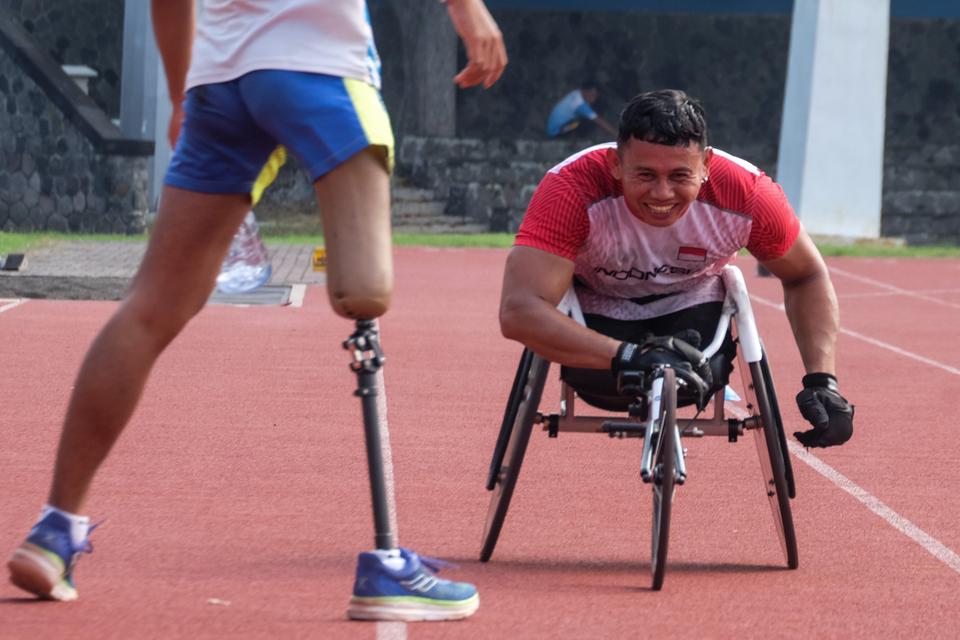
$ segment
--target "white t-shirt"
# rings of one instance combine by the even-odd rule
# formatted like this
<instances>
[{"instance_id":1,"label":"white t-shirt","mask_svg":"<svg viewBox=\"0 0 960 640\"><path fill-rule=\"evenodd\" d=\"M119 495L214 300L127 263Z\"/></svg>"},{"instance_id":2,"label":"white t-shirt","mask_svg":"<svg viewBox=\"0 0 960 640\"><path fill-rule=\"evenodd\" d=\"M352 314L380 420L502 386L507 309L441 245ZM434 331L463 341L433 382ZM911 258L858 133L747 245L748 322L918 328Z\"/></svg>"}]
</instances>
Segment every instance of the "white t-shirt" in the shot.
<instances>
[{"instance_id":1,"label":"white t-shirt","mask_svg":"<svg viewBox=\"0 0 960 640\"><path fill-rule=\"evenodd\" d=\"M272 69L311 72L361 80L380 88L380 68L365 0L202 0L198 14L197 29L186 87L230 81L254 70Z\"/></svg>"}]
</instances>

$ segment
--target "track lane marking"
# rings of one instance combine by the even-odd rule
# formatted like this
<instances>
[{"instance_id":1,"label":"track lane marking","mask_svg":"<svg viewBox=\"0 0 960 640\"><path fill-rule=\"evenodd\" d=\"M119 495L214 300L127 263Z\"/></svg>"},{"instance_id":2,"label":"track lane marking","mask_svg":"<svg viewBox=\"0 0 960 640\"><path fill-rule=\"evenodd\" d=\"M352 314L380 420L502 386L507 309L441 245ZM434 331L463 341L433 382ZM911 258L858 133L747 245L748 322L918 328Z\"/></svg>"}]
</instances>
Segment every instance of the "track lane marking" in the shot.
<instances>
[{"instance_id":1,"label":"track lane marking","mask_svg":"<svg viewBox=\"0 0 960 640\"><path fill-rule=\"evenodd\" d=\"M897 354L905 357L942 370L952 374L960 376L960 368L955 367L904 349L858 332L840 327L838 332L890 351ZM751 294L751 299L766 306L777 309L781 311L785 311L785 305Z\"/></svg>"},{"instance_id":2,"label":"track lane marking","mask_svg":"<svg viewBox=\"0 0 960 640\"><path fill-rule=\"evenodd\" d=\"M917 543L935 558L957 573L960 573L960 556L942 543L896 512L880 500L829 465L807 451L799 444L788 441L788 447L791 453L841 489L849 494L892 527Z\"/></svg>"},{"instance_id":3,"label":"track lane marking","mask_svg":"<svg viewBox=\"0 0 960 640\"><path fill-rule=\"evenodd\" d=\"M851 299L876 298L885 297L893 297L901 294L897 292L891 291L881 291L879 292L871 292L855 293L837 294L837 297L844 300ZM942 288L940 289L927 289L916 291L920 293L933 295L938 294L960 294L960 289L956 288Z\"/></svg>"},{"instance_id":4,"label":"track lane marking","mask_svg":"<svg viewBox=\"0 0 960 640\"><path fill-rule=\"evenodd\" d=\"M386 622L382 621L376 623L376 640L407 640L407 624L403 622Z\"/></svg>"},{"instance_id":5,"label":"track lane marking","mask_svg":"<svg viewBox=\"0 0 960 640\"><path fill-rule=\"evenodd\" d=\"M306 291L306 284L292 284L290 292L288 305L297 308L302 307L304 302Z\"/></svg>"},{"instance_id":6,"label":"track lane marking","mask_svg":"<svg viewBox=\"0 0 960 640\"><path fill-rule=\"evenodd\" d=\"M913 291L905 289L864 276L831 266L829 268L830 272L877 287L881 288L896 294L910 297L957 309L960 309L960 304L949 302Z\"/></svg>"},{"instance_id":7,"label":"track lane marking","mask_svg":"<svg viewBox=\"0 0 960 640\"><path fill-rule=\"evenodd\" d=\"M8 300L0 299L0 313L2 313L22 305L26 303L29 299L21 299ZM7 304L2 304L3 302L7 302Z\"/></svg>"},{"instance_id":8,"label":"track lane marking","mask_svg":"<svg viewBox=\"0 0 960 640\"><path fill-rule=\"evenodd\" d=\"M892 509L875 496L864 489L797 443L788 440L788 448L793 455L830 481L836 486L849 494L895 529L917 543L935 558L960 575L960 556L944 544ZM925 364L935 366L955 375L960 375L960 369L927 358L887 343L853 331L840 328L841 332L871 344ZM751 299L763 305L783 311L785 305L750 294Z\"/></svg>"}]
</instances>

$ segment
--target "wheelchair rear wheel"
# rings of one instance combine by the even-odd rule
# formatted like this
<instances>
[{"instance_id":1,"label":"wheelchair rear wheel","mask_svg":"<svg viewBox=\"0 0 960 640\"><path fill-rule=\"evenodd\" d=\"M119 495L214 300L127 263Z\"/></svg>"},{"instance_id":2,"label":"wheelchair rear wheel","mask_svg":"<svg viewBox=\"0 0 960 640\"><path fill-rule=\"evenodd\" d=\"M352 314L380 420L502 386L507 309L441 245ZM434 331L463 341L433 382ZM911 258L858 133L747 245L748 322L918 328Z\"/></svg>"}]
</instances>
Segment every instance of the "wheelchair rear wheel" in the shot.
<instances>
[{"instance_id":1,"label":"wheelchair rear wheel","mask_svg":"<svg viewBox=\"0 0 960 640\"><path fill-rule=\"evenodd\" d=\"M795 499L796 495L795 481L783 423L768 357L764 349L762 353L761 366L765 387L770 400L771 412L775 420L777 433L783 455L784 465L788 494L791 499Z\"/></svg>"},{"instance_id":2,"label":"wheelchair rear wheel","mask_svg":"<svg viewBox=\"0 0 960 640\"><path fill-rule=\"evenodd\" d=\"M652 573L652 590L658 590L662 588L666 570L670 522L675 483L676 461L675 440L677 396L676 374L672 368L664 369L660 409L658 418L659 430L657 437L654 459L651 569Z\"/></svg>"},{"instance_id":3,"label":"wheelchair rear wheel","mask_svg":"<svg viewBox=\"0 0 960 640\"><path fill-rule=\"evenodd\" d=\"M522 355L504 417L488 480L487 488L493 492L489 506L483 535L480 561L489 561L495 547L507 513L530 437L549 368L550 362L525 349Z\"/></svg>"},{"instance_id":4,"label":"wheelchair rear wheel","mask_svg":"<svg viewBox=\"0 0 960 640\"><path fill-rule=\"evenodd\" d=\"M766 384L769 374L769 366L763 360L749 364L752 385L763 428L753 431L762 469L764 484L783 551L790 569L796 569L799 564L797 542L790 503L791 491L787 480L788 450L785 446L785 437L783 433L782 421L778 411L774 411L774 399ZM763 375L766 367L767 375Z\"/></svg>"}]
</instances>

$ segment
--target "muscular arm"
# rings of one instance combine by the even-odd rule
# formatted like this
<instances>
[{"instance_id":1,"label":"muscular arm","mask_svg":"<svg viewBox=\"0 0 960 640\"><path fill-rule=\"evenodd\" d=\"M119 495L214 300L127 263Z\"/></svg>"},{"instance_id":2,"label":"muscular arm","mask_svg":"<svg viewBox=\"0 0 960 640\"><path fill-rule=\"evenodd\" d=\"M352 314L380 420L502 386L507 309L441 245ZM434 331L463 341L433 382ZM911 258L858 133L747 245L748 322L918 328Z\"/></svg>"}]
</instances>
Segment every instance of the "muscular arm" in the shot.
<instances>
[{"instance_id":1,"label":"muscular arm","mask_svg":"<svg viewBox=\"0 0 960 640\"><path fill-rule=\"evenodd\" d=\"M183 115L181 106L184 99L186 79L191 59L195 17L193 0L151 0L151 14L157 46L162 59L167 81L168 92L173 108L168 134L171 146L175 145Z\"/></svg>"},{"instance_id":2,"label":"muscular arm","mask_svg":"<svg viewBox=\"0 0 960 640\"><path fill-rule=\"evenodd\" d=\"M579 324L555 308L572 282L574 265L571 261L534 248L520 246L513 248L508 257L504 277L500 309L500 322L502 334L506 337L520 342L546 359L568 366L603 369L609 368L620 344L617 340L600 334Z\"/></svg>"},{"instance_id":3,"label":"muscular arm","mask_svg":"<svg viewBox=\"0 0 960 640\"><path fill-rule=\"evenodd\" d=\"M839 313L837 301L827 268L819 252L806 232L801 229L800 234L792 246L783 257L761 263L780 279L783 287L785 307L804 366L807 373L820 372L835 374L835 346L839 324Z\"/></svg>"}]
</instances>

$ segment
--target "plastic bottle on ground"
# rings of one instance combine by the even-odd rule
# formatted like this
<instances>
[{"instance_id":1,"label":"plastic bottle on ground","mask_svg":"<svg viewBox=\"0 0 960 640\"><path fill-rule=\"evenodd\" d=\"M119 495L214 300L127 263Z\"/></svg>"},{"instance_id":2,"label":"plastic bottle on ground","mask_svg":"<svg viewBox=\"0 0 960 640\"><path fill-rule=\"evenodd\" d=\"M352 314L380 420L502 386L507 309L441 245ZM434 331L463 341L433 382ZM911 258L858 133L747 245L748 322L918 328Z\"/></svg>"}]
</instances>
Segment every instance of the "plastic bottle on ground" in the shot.
<instances>
[{"instance_id":1,"label":"plastic bottle on ground","mask_svg":"<svg viewBox=\"0 0 960 640\"><path fill-rule=\"evenodd\" d=\"M235 294L253 291L268 281L272 273L272 265L265 246L260 236L259 229L254 213L249 211L235 234L227 256L224 261L216 281L217 290L225 294Z\"/></svg>"}]
</instances>

